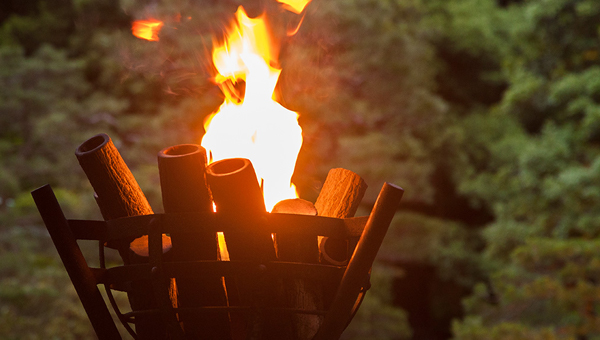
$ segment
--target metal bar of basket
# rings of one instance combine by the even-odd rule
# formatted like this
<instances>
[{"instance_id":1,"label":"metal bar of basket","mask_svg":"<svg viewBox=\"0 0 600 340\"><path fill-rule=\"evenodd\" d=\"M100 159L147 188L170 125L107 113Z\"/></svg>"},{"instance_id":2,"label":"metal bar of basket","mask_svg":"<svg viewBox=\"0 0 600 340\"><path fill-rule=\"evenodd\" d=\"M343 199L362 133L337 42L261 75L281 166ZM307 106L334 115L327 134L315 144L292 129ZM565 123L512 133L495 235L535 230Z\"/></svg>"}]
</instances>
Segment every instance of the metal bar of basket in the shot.
<instances>
[{"instance_id":1,"label":"metal bar of basket","mask_svg":"<svg viewBox=\"0 0 600 340\"><path fill-rule=\"evenodd\" d=\"M96 277L88 266L57 200L49 184L34 190L31 194L68 274L81 301L96 334L100 340L109 340L122 339L105 303L97 287Z\"/></svg>"}]
</instances>

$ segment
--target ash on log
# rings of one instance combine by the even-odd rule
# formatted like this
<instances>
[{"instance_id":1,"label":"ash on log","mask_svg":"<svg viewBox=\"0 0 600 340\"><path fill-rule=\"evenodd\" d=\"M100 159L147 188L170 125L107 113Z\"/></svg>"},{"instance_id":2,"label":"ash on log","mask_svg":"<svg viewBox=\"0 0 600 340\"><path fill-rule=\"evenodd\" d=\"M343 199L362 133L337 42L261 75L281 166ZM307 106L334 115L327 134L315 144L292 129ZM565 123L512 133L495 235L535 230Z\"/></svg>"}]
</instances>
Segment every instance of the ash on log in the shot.
<instances>
[{"instance_id":1,"label":"ash on log","mask_svg":"<svg viewBox=\"0 0 600 340\"><path fill-rule=\"evenodd\" d=\"M163 203L165 213L213 213L212 200L206 182L205 172L206 164L206 150L199 145L185 144L165 148L158 153L158 163ZM227 306L227 300L222 278L213 276L207 277L198 276L194 278L176 278L178 297L178 306L184 309L205 306ZM202 226L190 233L171 233L174 261L218 260L217 236L215 232L202 230ZM179 312L180 317L187 337L194 339L204 339L225 340L231 338L229 322L229 315L225 312L207 313L200 316L195 313Z\"/></svg>"},{"instance_id":2,"label":"ash on log","mask_svg":"<svg viewBox=\"0 0 600 340\"><path fill-rule=\"evenodd\" d=\"M99 134L83 142L77 149L75 154L79 162L95 192L98 205L105 220L109 220L124 217L153 214L152 209L134 177L108 135L104 134ZM118 250L125 264L148 263L148 240L146 236L133 240L126 241L114 245ZM137 281L132 283L132 290L128 294L131 306L133 310L157 309L157 303L150 282ZM166 327L159 315L137 315L135 321L138 339L155 339L161 335L166 336ZM163 235L163 253L170 249L170 239Z\"/></svg>"},{"instance_id":3,"label":"ash on log","mask_svg":"<svg viewBox=\"0 0 600 340\"><path fill-rule=\"evenodd\" d=\"M266 218L266 210L262 193L253 166L248 159L238 158L219 160L209 165L206 170L207 182L216 206L217 214L235 222L236 230L224 231L224 237L231 261L252 261L263 265L276 259L275 251L271 233L266 230L260 228L261 219ZM278 318L264 311L264 307L276 305L281 295L278 291L279 287L270 283L260 273L247 277L225 278L230 305L250 305L253 311L248 317L243 316L235 313L231 313L232 323L232 329L235 334L245 334L246 339L283 339L280 334L289 334L290 324L284 321L275 323L266 321ZM238 333L240 322L245 329Z\"/></svg>"}]
</instances>

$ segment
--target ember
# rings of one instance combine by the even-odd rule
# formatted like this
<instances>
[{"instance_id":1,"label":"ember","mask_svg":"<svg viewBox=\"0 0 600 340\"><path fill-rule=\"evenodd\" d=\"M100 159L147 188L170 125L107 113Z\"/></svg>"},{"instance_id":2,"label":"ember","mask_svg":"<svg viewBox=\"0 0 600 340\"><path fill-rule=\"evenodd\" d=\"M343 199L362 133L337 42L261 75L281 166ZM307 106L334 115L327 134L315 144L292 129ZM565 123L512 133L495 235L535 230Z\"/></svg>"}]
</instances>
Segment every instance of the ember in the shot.
<instances>
[{"instance_id":1,"label":"ember","mask_svg":"<svg viewBox=\"0 0 600 340\"><path fill-rule=\"evenodd\" d=\"M163 25L163 22L156 20L139 20L133 22L132 27L132 31L133 35L141 39L144 39L150 41L159 41L158 33L161 29Z\"/></svg>"}]
</instances>

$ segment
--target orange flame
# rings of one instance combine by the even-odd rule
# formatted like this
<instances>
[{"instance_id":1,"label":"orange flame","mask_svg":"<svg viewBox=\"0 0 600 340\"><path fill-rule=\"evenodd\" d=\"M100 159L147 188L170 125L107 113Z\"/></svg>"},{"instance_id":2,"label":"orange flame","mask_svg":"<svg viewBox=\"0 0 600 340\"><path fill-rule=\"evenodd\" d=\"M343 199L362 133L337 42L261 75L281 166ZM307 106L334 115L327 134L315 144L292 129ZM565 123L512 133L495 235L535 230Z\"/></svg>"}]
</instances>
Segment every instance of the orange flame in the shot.
<instances>
[{"instance_id":1,"label":"orange flame","mask_svg":"<svg viewBox=\"0 0 600 340\"><path fill-rule=\"evenodd\" d=\"M249 18L241 5L236 12L236 20L228 31L224 43L213 50L213 63L218 73L215 78L225 96L225 100L217 112L210 115L205 122L206 133L203 138L201 144L209 153L211 162L227 158L241 157L250 159L256 171L258 180L262 185L266 206L269 211L280 200L297 197L295 187L291 182L297 156L302 144L302 131L298 123L298 114L285 108L273 99L275 87L281 70L271 66L277 64L276 48L273 44L264 15L256 18ZM242 85L245 80L245 91L242 97L238 88Z\"/></svg>"},{"instance_id":2,"label":"orange flame","mask_svg":"<svg viewBox=\"0 0 600 340\"><path fill-rule=\"evenodd\" d=\"M158 34L163 25L163 22L157 20L152 19L148 20L137 20L132 23L132 31L133 35L141 39L152 41L159 41Z\"/></svg>"},{"instance_id":3,"label":"orange flame","mask_svg":"<svg viewBox=\"0 0 600 340\"><path fill-rule=\"evenodd\" d=\"M288 10L297 14L300 14L308 4L312 0L276 0L281 3L282 3L284 8Z\"/></svg>"}]
</instances>

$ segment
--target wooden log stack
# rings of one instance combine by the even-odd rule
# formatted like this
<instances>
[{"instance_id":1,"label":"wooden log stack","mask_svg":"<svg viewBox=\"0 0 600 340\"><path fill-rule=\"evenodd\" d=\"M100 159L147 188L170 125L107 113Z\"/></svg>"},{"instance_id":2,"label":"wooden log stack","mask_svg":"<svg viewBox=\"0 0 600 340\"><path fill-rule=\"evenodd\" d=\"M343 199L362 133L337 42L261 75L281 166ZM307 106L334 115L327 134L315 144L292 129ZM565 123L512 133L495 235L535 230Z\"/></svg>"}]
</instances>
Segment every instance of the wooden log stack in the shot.
<instances>
[{"instance_id":1,"label":"wooden log stack","mask_svg":"<svg viewBox=\"0 0 600 340\"><path fill-rule=\"evenodd\" d=\"M202 273L172 277L168 283L170 302L175 311L173 320L164 321L158 313L137 314L135 318L137 339L169 339L169 329L174 323L187 339L268 339L310 340L316 335L325 338L332 334L337 338L342 321L332 320L312 311L324 311L355 303L339 296L340 280L326 281L319 278L269 277L261 275L271 263L292 263L343 268L352 260L360 266L344 279L352 294L365 285L374 255L369 245L360 248L367 261L354 260L353 255L358 239L348 241L347 237L322 237L297 230L281 228L275 233L264 227L268 217L261 189L251 162L243 158L226 159L207 165L206 151L200 145L184 144L165 148L158 153L158 164L165 215L192 214L205 217L210 221L225 221L227 227L222 229L230 261L248 263L258 267L254 270L224 274ZM124 217L154 214L153 210L109 137L104 133L89 139L77 149L76 155L93 188L103 217L108 221ZM283 200L274 207L272 214L287 214L346 219L354 216L368 185L356 174L346 169L331 169L315 204L301 199ZM215 227L201 221L192 229L174 228L171 234L162 236L163 262L216 262L223 261ZM148 235L107 246L118 249L125 265L148 264ZM128 293L133 310L157 310L156 290L146 281L134 281ZM384 219L373 217L377 237L365 243L378 243L395 211L394 201L402 196L394 191L393 202L386 205ZM325 333L320 329L323 322L329 329ZM153 247L152 254L160 253L160 248Z\"/></svg>"}]
</instances>

